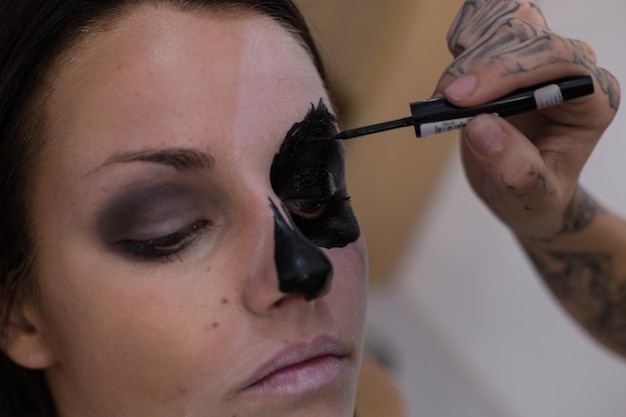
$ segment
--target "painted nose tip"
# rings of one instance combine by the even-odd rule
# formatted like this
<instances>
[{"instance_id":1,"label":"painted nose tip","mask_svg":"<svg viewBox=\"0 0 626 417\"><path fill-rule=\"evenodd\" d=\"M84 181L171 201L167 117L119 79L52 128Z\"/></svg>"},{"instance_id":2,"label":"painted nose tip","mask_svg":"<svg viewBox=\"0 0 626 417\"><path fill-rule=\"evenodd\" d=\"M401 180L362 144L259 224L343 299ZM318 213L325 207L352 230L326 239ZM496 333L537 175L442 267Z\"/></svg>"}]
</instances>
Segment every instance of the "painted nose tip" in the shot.
<instances>
[{"instance_id":1,"label":"painted nose tip","mask_svg":"<svg viewBox=\"0 0 626 417\"><path fill-rule=\"evenodd\" d=\"M280 291L287 294L296 293L303 294L306 300L310 301L320 296L332 280L333 273L332 264L323 251L312 243L285 219L274 203L271 201L275 222L275 261Z\"/></svg>"},{"instance_id":2,"label":"painted nose tip","mask_svg":"<svg viewBox=\"0 0 626 417\"><path fill-rule=\"evenodd\" d=\"M315 299L322 293L332 280L333 271L331 263L321 250L316 247L312 247L317 251L313 251L303 245L303 247L299 247L292 246L288 249L293 249L292 254L284 253L279 256L284 256L285 260L277 265L280 291L284 293L302 293L308 302Z\"/></svg>"}]
</instances>

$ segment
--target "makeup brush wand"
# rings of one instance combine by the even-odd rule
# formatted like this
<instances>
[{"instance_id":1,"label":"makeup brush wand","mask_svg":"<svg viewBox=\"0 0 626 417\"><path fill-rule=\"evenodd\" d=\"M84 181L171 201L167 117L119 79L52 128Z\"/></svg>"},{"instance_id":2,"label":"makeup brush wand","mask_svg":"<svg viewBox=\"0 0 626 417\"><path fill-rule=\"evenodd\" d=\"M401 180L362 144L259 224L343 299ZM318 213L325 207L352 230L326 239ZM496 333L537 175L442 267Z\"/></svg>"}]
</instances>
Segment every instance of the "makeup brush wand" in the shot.
<instances>
[{"instance_id":1,"label":"makeup brush wand","mask_svg":"<svg viewBox=\"0 0 626 417\"><path fill-rule=\"evenodd\" d=\"M412 116L400 119L358 128L343 131L336 135L335 139L349 139L413 125L417 137L424 137L462 128L474 116L485 113L506 117L529 111L546 108L560 104L566 101L594 93L593 79L589 76L578 76L565 78L518 90L506 96L488 103L472 107L459 107L452 104L444 98L435 98L410 104Z\"/></svg>"}]
</instances>

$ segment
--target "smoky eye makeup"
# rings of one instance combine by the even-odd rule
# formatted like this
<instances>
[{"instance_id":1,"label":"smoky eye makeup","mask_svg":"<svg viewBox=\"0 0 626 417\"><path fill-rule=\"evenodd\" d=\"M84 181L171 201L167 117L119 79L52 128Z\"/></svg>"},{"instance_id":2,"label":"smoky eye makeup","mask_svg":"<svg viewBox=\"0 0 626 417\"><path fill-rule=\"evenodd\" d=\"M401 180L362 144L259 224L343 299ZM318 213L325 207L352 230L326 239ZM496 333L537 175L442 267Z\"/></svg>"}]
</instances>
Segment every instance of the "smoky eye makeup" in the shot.
<instances>
[{"instance_id":1,"label":"smoky eye makeup","mask_svg":"<svg viewBox=\"0 0 626 417\"><path fill-rule=\"evenodd\" d=\"M171 255L187 248L212 223L207 216L207 202L203 199L201 190L190 184L171 182L156 183L148 182L142 182L127 186L109 198L97 215L97 228L101 239L107 247L114 251L125 255L148 259Z\"/></svg>"}]
</instances>

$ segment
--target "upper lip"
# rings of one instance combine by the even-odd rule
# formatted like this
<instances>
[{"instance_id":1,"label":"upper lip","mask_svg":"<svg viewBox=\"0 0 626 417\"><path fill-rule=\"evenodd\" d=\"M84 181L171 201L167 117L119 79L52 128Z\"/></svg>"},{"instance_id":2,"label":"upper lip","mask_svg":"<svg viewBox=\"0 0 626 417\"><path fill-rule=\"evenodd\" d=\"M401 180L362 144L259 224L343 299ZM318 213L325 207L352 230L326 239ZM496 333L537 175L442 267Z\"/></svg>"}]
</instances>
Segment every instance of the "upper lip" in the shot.
<instances>
[{"instance_id":1,"label":"upper lip","mask_svg":"<svg viewBox=\"0 0 626 417\"><path fill-rule=\"evenodd\" d=\"M244 390L253 386L273 374L283 369L317 358L328 356L343 358L350 356L351 352L350 348L345 344L334 338L326 336L322 336L313 340L311 343L301 343L292 345L276 354L262 365L248 378L244 384Z\"/></svg>"}]
</instances>

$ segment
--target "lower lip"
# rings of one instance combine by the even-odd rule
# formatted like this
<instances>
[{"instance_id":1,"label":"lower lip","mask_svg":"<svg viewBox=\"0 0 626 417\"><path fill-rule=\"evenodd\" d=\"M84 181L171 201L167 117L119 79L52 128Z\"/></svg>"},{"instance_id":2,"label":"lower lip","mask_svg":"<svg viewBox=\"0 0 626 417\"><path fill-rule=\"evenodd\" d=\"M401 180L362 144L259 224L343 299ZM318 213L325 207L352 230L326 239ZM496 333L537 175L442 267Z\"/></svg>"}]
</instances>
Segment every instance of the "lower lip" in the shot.
<instances>
[{"instance_id":1,"label":"lower lip","mask_svg":"<svg viewBox=\"0 0 626 417\"><path fill-rule=\"evenodd\" d=\"M282 395L299 394L324 387L339 379L346 369L348 365L348 357L323 356L281 369L259 381L247 389L248 393L254 394L273 395Z\"/></svg>"}]
</instances>

